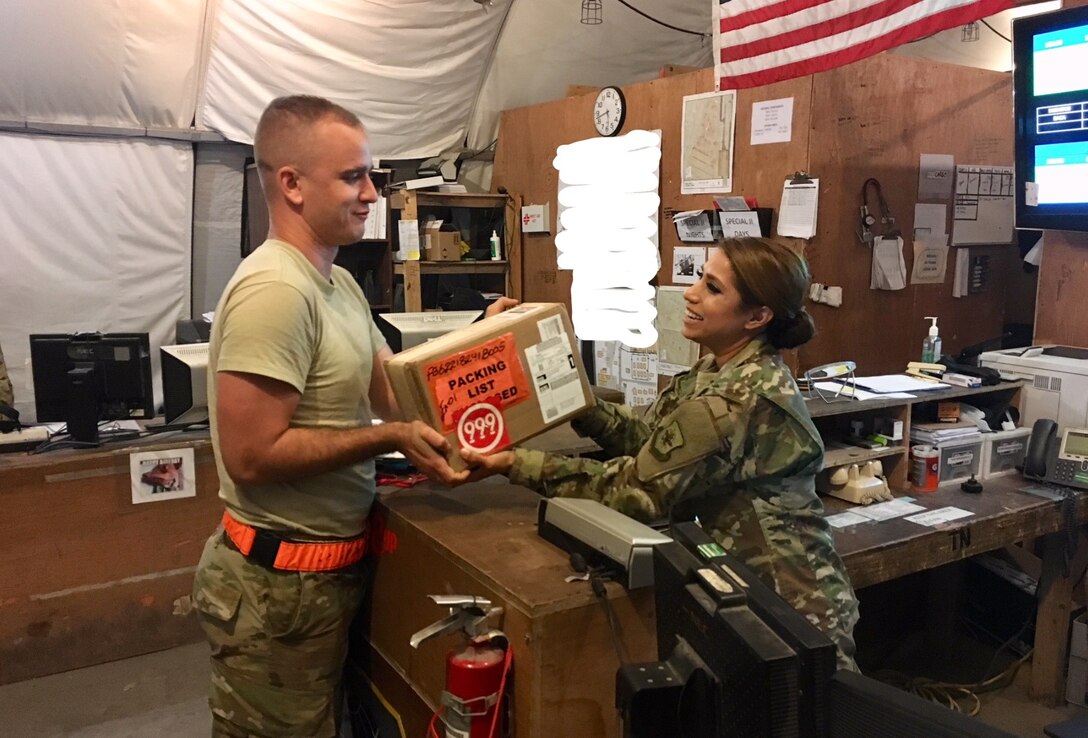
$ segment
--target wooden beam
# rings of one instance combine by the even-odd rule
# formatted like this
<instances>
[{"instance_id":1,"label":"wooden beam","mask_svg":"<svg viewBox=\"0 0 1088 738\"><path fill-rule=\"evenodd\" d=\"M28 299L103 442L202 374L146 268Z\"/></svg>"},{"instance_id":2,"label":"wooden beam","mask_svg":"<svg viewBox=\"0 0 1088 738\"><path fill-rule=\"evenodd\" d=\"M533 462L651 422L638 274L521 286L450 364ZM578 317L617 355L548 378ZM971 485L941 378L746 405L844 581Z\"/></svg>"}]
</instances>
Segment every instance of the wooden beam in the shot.
<instances>
[{"instance_id":1,"label":"wooden beam","mask_svg":"<svg viewBox=\"0 0 1088 738\"><path fill-rule=\"evenodd\" d=\"M566 97L575 97L595 93L601 89L597 86L585 85L568 85Z\"/></svg>"}]
</instances>

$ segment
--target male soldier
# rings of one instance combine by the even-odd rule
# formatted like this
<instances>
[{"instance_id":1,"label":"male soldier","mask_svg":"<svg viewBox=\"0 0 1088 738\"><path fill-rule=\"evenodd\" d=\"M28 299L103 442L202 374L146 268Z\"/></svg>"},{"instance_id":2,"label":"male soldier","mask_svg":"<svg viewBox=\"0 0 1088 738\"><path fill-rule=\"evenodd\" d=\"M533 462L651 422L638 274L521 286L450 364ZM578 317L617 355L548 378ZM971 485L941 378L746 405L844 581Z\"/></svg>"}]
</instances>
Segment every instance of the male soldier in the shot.
<instances>
[{"instance_id":1,"label":"male soldier","mask_svg":"<svg viewBox=\"0 0 1088 738\"><path fill-rule=\"evenodd\" d=\"M402 423L382 362L391 356L359 287L347 271L333 264L339 245L359 240L376 193L370 177L372 163L366 132L355 114L325 99L293 95L272 101L260 117L255 136L255 153L270 218L269 239L243 261L225 289L217 307L209 353L209 403L211 431L225 512L222 529L208 540L194 581L194 601L212 648L211 704L215 736L337 736L341 681L350 624L362 596L364 582L359 563L366 549L365 523L375 492L373 457L397 449L434 481L457 484L466 474L452 471L444 456L449 447L443 436L421 422ZM372 413L390 422L373 427Z\"/></svg>"}]
</instances>

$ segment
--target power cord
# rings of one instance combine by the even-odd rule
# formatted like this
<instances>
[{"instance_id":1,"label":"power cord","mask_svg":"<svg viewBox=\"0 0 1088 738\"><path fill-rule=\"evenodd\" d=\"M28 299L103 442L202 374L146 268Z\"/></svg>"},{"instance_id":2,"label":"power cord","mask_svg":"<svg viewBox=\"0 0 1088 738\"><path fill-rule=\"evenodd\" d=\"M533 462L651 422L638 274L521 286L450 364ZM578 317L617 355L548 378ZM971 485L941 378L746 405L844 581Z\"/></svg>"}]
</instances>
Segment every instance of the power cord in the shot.
<instances>
[{"instance_id":1,"label":"power cord","mask_svg":"<svg viewBox=\"0 0 1088 738\"><path fill-rule=\"evenodd\" d=\"M614 649L621 666L627 664L629 660L618 631L618 626L605 584L605 580L613 578L611 572L601 568L589 566L582 554L578 553L571 553L569 559L572 569L579 574L586 574L592 591L602 604L605 612Z\"/></svg>"}]
</instances>

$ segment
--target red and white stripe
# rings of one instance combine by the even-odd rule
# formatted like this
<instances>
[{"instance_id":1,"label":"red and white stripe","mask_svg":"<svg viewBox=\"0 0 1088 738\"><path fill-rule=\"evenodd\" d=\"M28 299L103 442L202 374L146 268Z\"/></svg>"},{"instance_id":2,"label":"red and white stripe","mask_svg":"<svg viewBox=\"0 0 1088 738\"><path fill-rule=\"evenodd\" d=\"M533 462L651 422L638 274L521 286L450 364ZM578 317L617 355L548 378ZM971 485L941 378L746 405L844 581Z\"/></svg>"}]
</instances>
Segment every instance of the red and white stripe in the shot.
<instances>
[{"instance_id":1,"label":"red and white stripe","mask_svg":"<svg viewBox=\"0 0 1088 738\"><path fill-rule=\"evenodd\" d=\"M714 0L718 13L714 31L717 56L716 73L721 90L753 87L827 70L850 63L927 35L983 18L1011 7L1011 0L784 0L769 3L764 0Z\"/></svg>"}]
</instances>

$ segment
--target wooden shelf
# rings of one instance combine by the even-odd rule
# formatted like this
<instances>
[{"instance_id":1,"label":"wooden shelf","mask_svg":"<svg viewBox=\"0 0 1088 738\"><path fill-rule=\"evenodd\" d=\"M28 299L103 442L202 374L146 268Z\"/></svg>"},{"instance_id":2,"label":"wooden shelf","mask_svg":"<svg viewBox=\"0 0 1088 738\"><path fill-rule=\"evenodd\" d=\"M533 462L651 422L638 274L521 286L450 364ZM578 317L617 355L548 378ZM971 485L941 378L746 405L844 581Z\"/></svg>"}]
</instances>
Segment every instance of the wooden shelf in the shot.
<instances>
[{"instance_id":1,"label":"wooden shelf","mask_svg":"<svg viewBox=\"0 0 1088 738\"><path fill-rule=\"evenodd\" d=\"M418 261L421 273L485 274L504 274L508 268L508 261L425 261ZM405 262L394 262L394 273L401 276L405 273Z\"/></svg>"},{"instance_id":2,"label":"wooden shelf","mask_svg":"<svg viewBox=\"0 0 1088 738\"><path fill-rule=\"evenodd\" d=\"M852 447L840 449L826 449L823 468L832 468L848 464L858 464L872 460L891 456L904 455L908 450L906 445L896 445L870 449L859 447Z\"/></svg>"}]
</instances>

